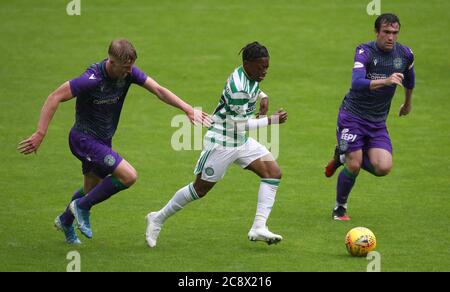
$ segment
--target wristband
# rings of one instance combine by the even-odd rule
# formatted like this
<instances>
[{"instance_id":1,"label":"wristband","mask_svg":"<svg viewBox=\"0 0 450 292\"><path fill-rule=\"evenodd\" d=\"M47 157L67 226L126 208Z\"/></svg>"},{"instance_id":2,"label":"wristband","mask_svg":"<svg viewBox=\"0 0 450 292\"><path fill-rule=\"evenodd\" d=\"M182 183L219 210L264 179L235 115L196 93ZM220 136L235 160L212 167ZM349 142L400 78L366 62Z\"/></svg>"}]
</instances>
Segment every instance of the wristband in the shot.
<instances>
[{"instance_id":1,"label":"wristband","mask_svg":"<svg viewBox=\"0 0 450 292\"><path fill-rule=\"evenodd\" d=\"M247 123L247 126L248 130L251 130L262 127L267 127L268 125L268 117L263 117L265 118L255 119L249 119Z\"/></svg>"}]
</instances>

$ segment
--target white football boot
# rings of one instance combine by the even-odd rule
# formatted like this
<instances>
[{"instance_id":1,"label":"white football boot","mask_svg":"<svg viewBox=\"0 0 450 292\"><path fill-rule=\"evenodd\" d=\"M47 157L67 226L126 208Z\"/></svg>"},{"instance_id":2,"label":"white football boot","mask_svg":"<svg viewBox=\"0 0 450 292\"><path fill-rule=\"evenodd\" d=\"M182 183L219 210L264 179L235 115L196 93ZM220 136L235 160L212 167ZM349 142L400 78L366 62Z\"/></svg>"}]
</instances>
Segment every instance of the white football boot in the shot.
<instances>
[{"instance_id":1,"label":"white football boot","mask_svg":"<svg viewBox=\"0 0 450 292\"><path fill-rule=\"evenodd\" d=\"M157 224L154 220L157 214L157 212L150 212L146 217L147 226L146 231L146 241L149 247L155 247L156 245L157 239L161 230L162 226L163 225Z\"/></svg>"},{"instance_id":2,"label":"white football boot","mask_svg":"<svg viewBox=\"0 0 450 292\"><path fill-rule=\"evenodd\" d=\"M251 241L261 241L265 242L270 245L272 244L276 244L282 240L283 238L281 235L275 234L270 231L269 231L267 227L262 228L254 229L253 228L249 231L248 235L248 239Z\"/></svg>"}]
</instances>

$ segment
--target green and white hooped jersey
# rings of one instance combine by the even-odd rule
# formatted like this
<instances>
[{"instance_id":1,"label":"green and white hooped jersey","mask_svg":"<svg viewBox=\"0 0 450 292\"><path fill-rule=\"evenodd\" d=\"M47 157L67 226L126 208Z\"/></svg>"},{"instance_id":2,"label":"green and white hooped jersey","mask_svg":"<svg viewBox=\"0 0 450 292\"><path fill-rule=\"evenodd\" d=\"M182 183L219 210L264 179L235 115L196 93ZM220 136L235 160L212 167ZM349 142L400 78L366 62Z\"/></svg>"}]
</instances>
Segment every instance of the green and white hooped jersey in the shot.
<instances>
[{"instance_id":1,"label":"green and white hooped jersey","mask_svg":"<svg viewBox=\"0 0 450 292\"><path fill-rule=\"evenodd\" d=\"M219 104L215 110L212 117L213 123L205 135L205 145L213 143L228 147L237 147L243 145L247 140L245 126L249 118L253 117L256 109L256 102L260 93L259 82L250 80L246 74L243 67L241 66L233 71L226 83L221 96Z\"/></svg>"}]
</instances>

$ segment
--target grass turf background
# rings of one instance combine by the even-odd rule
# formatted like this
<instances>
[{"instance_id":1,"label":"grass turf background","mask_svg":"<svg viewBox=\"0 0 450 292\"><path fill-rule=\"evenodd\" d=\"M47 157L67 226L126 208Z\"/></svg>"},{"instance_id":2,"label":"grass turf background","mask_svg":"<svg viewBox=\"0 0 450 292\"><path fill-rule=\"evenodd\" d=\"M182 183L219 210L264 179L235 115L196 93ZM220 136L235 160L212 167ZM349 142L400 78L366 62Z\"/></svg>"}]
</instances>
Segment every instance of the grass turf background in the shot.
<instances>
[{"instance_id":1,"label":"grass turf background","mask_svg":"<svg viewBox=\"0 0 450 292\"><path fill-rule=\"evenodd\" d=\"M66 9L67 1L18 1L0 2L1 59L0 74L0 162L0 243L1 271L65 271L67 263L66 254L75 249L81 253L81 271L366 271L367 260L348 256L344 246L344 235L354 226L367 226L377 235L382 271L450 271L449 192L450 183L449 52L450 4L446 1L382 1L382 12L393 12L399 14L402 26L399 42L411 47L415 54L416 85L411 115L400 118L396 115L403 100L403 90L399 88L393 102L388 124L394 148L394 168L389 176L380 179L361 172L349 200L350 222L332 222L329 215L334 204L336 178L326 179L321 171L333 152L337 110L350 85L354 48L360 43L374 39L373 24L375 17L366 15L367 1L126 1L81 1L81 16L67 16ZM65 81L79 75L91 64L105 58L109 42L116 37L125 37L132 41L138 52L137 65L148 74L190 103L212 113L217 104L226 78L240 62L239 50L248 42L258 40L269 48L271 59L269 74L261 86L270 97L270 112L282 106L289 112L289 121L280 128L280 148L279 163L283 171L283 177L269 224L272 230L283 235L285 240L277 246L249 242L246 237L254 216L259 179L253 174L232 166L225 177L206 198L191 204L167 222L160 236L157 247L151 251L144 243L144 217L148 211L161 208L179 188L193 180L192 172L200 151L174 151L169 143L175 129L170 126L171 117L181 112L167 106L138 86L130 88L113 147L138 170L140 178L136 185L93 209L91 218L95 238L90 240L80 237L84 244L76 248L64 244L62 234L53 230L53 220L65 207L71 195L82 183L80 164L71 154L67 144L68 132L74 121L74 100L61 104L37 155L22 156L15 150L17 143L35 130L40 110L48 94Z\"/></svg>"}]
</instances>

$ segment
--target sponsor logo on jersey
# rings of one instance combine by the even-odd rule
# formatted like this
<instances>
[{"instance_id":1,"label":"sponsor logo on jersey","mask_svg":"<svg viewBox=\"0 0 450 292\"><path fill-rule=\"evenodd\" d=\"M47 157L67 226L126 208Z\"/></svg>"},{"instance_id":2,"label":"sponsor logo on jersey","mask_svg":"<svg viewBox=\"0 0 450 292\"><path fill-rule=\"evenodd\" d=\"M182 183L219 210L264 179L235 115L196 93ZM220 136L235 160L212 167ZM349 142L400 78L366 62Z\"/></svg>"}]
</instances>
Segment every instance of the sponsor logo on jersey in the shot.
<instances>
[{"instance_id":1,"label":"sponsor logo on jersey","mask_svg":"<svg viewBox=\"0 0 450 292\"><path fill-rule=\"evenodd\" d=\"M114 98L102 99L95 99L94 98L93 103L98 105L103 104L114 104L118 102L120 98L121 97L112 97Z\"/></svg>"},{"instance_id":2,"label":"sponsor logo on jersey","mask_svg":"<svg viewBox=\"0 0 450 292\"><path fill-rule=\"evenodd\" d=\"M347 128L346 128L342 130L341 135L341 141L343 140L349 142L354 142L356 140L357 136L358 135L349 133L349 129Z\"/></svg>"},{"instance_id":3,"label":"sponsor logo on jersey","mask_svg":"<svg viewBox=\"0 0 450 292\"><path fill-rule=\"evenodd\" d=\"M373 73L369 73L366 75L368 79L374 80L383 79L387 78L387 76L388 75L379 73L375 73L371 72Z\"/></svg>"}]
</instances>

